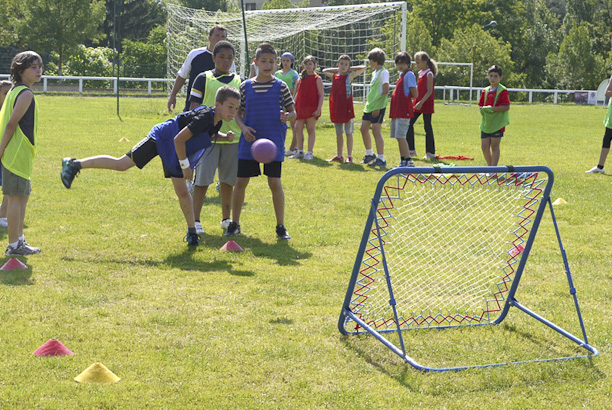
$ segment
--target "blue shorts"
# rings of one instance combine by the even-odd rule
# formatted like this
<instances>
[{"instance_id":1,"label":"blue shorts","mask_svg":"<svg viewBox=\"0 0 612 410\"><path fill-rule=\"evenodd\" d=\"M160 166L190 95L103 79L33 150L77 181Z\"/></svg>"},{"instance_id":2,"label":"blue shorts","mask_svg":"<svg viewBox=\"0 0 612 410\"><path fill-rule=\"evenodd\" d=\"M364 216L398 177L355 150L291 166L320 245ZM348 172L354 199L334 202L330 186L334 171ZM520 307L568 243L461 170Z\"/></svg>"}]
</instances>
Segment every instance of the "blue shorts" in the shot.
<instances>
[{"instance_id":1,"label":"blue shorts","mask_svg":"<svg viewBox=\"0 0 612 410\"><path fill-rule=\"evenodd\" d=\"M386 108L382 108L384 109L379 110L379 115L376 117L372 117L372 113L368 113L364 112L362 118L362 120L366 121L370 121L373 124L382 124L384 119Z\"/></svg>"},{"instance_id":2,"label":"blue shorts","mask_svg":"<svg viewBox=\"0 0 612 410\"><path fill-rule=\"evenodd\" d=\"M504 135L504 131L499 131L492 133L486 133L483 131L481 131L481 139L488 138L502 138Z\"/></svg>"}]
</instances>

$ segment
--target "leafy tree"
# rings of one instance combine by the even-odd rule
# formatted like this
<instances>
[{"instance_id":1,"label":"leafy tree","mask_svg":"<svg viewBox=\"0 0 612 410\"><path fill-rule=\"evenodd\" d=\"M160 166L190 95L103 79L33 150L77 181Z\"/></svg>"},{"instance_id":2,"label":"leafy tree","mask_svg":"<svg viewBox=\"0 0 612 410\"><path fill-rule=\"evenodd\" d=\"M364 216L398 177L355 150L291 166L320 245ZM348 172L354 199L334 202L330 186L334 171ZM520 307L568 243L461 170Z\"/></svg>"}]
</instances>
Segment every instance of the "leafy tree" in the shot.
<instances>
[{"instance_id":1,"label":"leafy tree","mask_svg":"<svg viewBox=\"0 0 612 410\"><path fill-rule=\"evenodd\" d=\"M225 11L227 8L227 0L179 0L178 3L186 7L197 9L202 9L210 11L215 11L220 10Z\"/></svg>"},{"instance_id":2,"label":"leafy tree","mask_svg":"<svg viewBox=\"0 0 612 410\"><path fill-rule=\"evenodd\" d=\"M118 41L125 39L129 39L135 41L145 41L150 31L155 27L165 23L166 19L166 13L160 1L154 0L105 0L106 15L103 27L105 37L101 44L111 48L113 44L113 26L116 6L117 18L120 23L118 33L120 37Z\"/></svg>"},{"instance_id":3,"label":"leafy tree","mask_svg":"<svg viewBox=\"0 0 612 410\"><path fill-rule=\"evenodd\" d=\"M22 0L21 6L24 12L24 18L17 25L18 33L27 45L31 48L48 51L55 51L58 55L58 74L62 74L62 66L69 56L74 53L82 42L100 37L101 33L100 28L104 18L104 4L102 0Z\"/></svg>"},{"instance_id":4,"label":"leafy tree","mask_svg":"<svg viewBox=\"0 0 612 410\"><path fill-rule=\"evenodd\" d=\"M552 86L561 88L576 89L595 89L601 80L606 77L603 57L592 53L593 48L591 38L587 28L583 25L571 28L567 36L563 39L558 53L550 53L547 57L547 71L550 76Z\"/></svg>"},{"instance_id":5,"label":"leafy tree","mask_svg":"<svg viewBox=\"0 0 612 410\"><path fill-rule=\"evenodd\" d=\"M19 37L16 31L15 26L16 21L23 17L19 5L18 0L0 0L0 47L17 47L21 45L20 42Z\"/></svg>"},{"instance_id":6,"label":"leafy tree","mask_svg":"<svg viewBox=\"0 0 612 410\"><path fill-rule=\"evenodd\" d=\"M167 59L166 36L166 32L164 26L158 26L151 31L146 42L138 42L127 39L123 40L123 51L121 55L123 71L123 76L134 77L143 77L164 78L166 74Z\"/></svg>"},{"instance_id":7,"label":"leafy tree","mask_svg":"<svg viewBox=\"0 0 612 410\"><path fill-rule=\"evenodd\" d=\"M443 39L436 53L439 61L454 62L470 62L474 64L474 86L487 86L486 71L491 65L496 64L502 67L504 71L503 84L511 86L521 83L523 75L513 72L514 64L511 59L511 45L495 38L488 32L484 31L481 25L474 25L467 29L457 29L454 33L452 40ZM469 76L465 76L465 69L458 69L446 67L439 73L440 82L456 85L469 85Z\"/></svg>"},{"instance_id":8,"label":"leafy tree","mask_svg":"<svg viewBox=\"0 0 612 410\"><path fill-rule=\"evenodd\" d=\"M412 57L417 51L424 50L432 50L432 43L433 41L425 23L420 19L416 18L412 12L408 12L407 19L406 46L407 51Z\"/></svg>"},{"instance_id":9,"label":"leafy tree","mask_svg":"<svg viewBox=\"0 0 612 410\"><path fill-rule=\"evenodd\" d=\"M275 9L285 9L292 8L294 7L291 1L292 0L270 0L263 3L262 8L262 9L266 10Z\"/></svg>"}]
</instances>

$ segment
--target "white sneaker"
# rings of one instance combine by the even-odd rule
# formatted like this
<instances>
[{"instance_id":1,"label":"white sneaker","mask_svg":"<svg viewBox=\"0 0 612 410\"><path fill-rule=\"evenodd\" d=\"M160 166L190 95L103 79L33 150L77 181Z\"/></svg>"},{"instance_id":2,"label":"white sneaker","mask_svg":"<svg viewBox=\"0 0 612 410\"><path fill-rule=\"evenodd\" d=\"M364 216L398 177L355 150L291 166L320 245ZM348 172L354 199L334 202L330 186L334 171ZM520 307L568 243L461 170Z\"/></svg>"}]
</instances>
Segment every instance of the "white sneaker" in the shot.
<instances>
[{"instance_id":1,"label":"white sneaker","mask_svg":"<svg viewBox=\"0 0 612 410\"><path fill-rule=\"evenodd\" d=\"M221 221L220 225L223 230L227 230L229 226L232 221L230 218L226 218Z\"/></svg>"},{"instance_id":2,"label":"white sneaker","mask_svg":"<svg viewBox=\"0 0 612 410\"><path fill-rule=\"evenodd\" d=\"M306 161L314 160L313 159L314 157L312 152L306 152L304 155L303 159Z\"/></svg>"},{"instance_id":3,"label":"white sneaker","mask_svg":"<svg viewBox=\"0 0 612 410\"><path fill-rule=\"evenodd\" d=\"M0 227L8 227L7 219L5 216L4 218L0 218Z\"/></svg>"},{"instance_id":4,"label":"white sneaker","mask_svg":"<svg viewBox=\"0 0 612 410\"><path fill-rule=\"evenodd\" d=\"M591 169L585 172L586 173L596 173L605 174L605 168L601 168L601 169L596 166Z\"/></svg>"},{"instance_id":5,"label":"white sneaker","mask_svg":"<svg viewBox=\"0 0 612 410\"><path fill-rule=\"evenodd\" d=\"M296 154L297 150L297 149L295 150L286 150L284 155L288 157L293 155Z\"/></svg>"},{"instance_id":6,"label":"white sneaker","mask_svg":"<svg viewBox=\"0 0 612 410\"><path fill-rule=\"evenodd\" d=\"M303 159L304 157L304 152L296 149L296 151L288 158L295 159Z\"/></svg>"},{"instance_id":7,"label":"white sneaker","mask_svg":"<svg viewBox=\"0 0 612 410\"><path fill-rule=\"evenodd\" d=\"M195 223L196 233L199 234L203 234L204 232L203 228L202 227L201 222L197 221Z\"/></svg>"}]
</instances>

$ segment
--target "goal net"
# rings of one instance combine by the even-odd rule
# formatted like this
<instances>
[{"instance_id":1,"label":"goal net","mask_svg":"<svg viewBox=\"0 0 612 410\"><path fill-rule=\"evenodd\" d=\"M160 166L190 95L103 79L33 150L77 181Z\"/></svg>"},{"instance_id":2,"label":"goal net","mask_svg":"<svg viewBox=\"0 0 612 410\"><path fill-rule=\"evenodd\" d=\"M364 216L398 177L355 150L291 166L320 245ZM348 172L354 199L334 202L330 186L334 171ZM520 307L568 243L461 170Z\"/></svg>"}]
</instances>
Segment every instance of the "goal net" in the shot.
<instances>
[{"instance_id":1,"label":"goal net","mask_svg":"<svg viewBox=\"0 0 612 410\"><path fill-rule=\"evenodd\" d=\"M251 61L258 45L263 42L270 42L280 54L289 51L295 56L297 71L301 61L308 55L313 55L316 59L319 67L335 67L338 57L342 54L347 54L354 60L361 61L373 47L380 47L389 55L405 49L406 17L406 2L390 2L384 3L329 7L295 8L288 9L245 11L248 44L245 43L242 15L240 12L214 12L183 7L175 4L165 3L168 13L167 26L168 38L168 76L174 78L190 50L208 45L208 30L217 23L226 27L228 39L236 48L239 60L236 64L239 73L245 77L248 73L247 50Z\"/></svg>"},{"instance_id":2,"label":"goal net","mask_svg":"<svg viewBox=\"0 0 612 410\"><path fill-rule=\"evenodd\" d=\"M589 345L582 325L584 342L519 304L514 297L544 210L548 204L553 213L550 199L553 177L552 171L545 167L505 167L485 168L469 167L435 168L397 168L386 173L378 184L350 281L339 323L340 331L345 334L371 333L408 363L422 370L456 370L484 365L464 366L447 369L438 369L421 366L407 354L402 337L402 331L417 329L435 329L501 323L511 306L516 307L584 347L591 353L598 353ZM399 342L393 344L383 334L392 332L399 334ZM562 252L571 289L571 278L568 265ZM582 326L577 299L573 300Z\"/></svg>"}]
</instances>

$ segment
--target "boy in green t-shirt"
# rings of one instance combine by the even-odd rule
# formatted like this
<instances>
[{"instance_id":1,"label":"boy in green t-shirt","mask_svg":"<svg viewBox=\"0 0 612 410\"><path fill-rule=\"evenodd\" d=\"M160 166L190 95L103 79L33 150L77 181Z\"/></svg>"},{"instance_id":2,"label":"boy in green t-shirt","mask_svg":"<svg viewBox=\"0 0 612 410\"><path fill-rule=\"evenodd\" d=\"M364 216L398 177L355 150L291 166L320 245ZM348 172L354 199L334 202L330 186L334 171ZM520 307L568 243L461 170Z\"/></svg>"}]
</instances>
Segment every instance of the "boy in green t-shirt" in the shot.
<instances>
[{"instance_id":1,"label":"boy in green t-shirt","mask_svg":"<svg viewBox=\"0 0 612 410\"><path fill-rule=\"evenodd\" d=\"M363 158L362 163L374 166L386 167L386 162L384 158L384 141L381 130L387 103L387 97L389 90L389 73L384 67L386 56L385 52L379 48L375 48L369 52L368 57L370 67L374 70L372 77L362 120L361 131L364 144L366 150L366 154ZM369 132L371 126L375 141L378 155L373 153L371 138Z\"/></svg>"},{"instance_id":2,"label":"boy in green t-shirt","mask_svg":"<svg viewBox=\"0 0 612 410\"><path fill-rule=\"evenodd\" d=\"M500 143L505 131L505 126L509 124L509 113L510 105L509 94L506 88L500 82L503 77L503 72L501 66L493 65L488 70L487 77L491 85L483 89L481 95L479 103L480 111L482 117L480 126L481 132L481 147L488 166L497 166L500 158Z\"/></svg>"}]
</instances>

